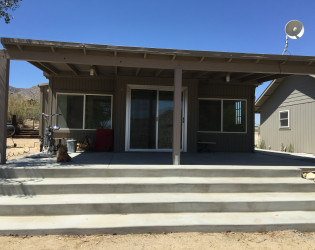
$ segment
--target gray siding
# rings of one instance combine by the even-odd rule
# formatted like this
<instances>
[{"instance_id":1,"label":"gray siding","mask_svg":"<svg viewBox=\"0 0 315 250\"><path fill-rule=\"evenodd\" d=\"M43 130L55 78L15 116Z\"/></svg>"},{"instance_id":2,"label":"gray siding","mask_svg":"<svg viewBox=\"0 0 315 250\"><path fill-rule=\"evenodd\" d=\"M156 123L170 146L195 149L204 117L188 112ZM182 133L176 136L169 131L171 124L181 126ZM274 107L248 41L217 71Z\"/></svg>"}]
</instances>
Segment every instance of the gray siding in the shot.
<instances>
[{"instance_id":1,"label":"gray siding","mask_svg":"<svg viewBox=\"0 0 315 250\"><path fill-rule=\"evenodd\" d=\"M284 80L282 84L278 87L266 103L261 107L261 126L260 131L261 135L261 139L265 141L267 147L271 147L272 150L280 150L282 143L284 146L293 145L294 147L294 152L315 153L315 78L307 76L293 76ZM285 110L289 110L290 118L290 128L279 128L279 111L283 111Z\"/></svg>"},{"instance_id":2,"label":"gray siding","mask_svg":"<svg viewBox=\"0 0 315 250\"><path fill-rule=\"evenodd\" d=\"M187 111L187 152L197 152L197 141L217 141L213 151L253 151L254 139L254 117L253 113L254 105L254 92L255 88L252 86L240 86L224 84L217 84L202 82L192 79L183 79L183 86L187 88L188 98ZM48 112L56 113L56 94L60 93L113 94L113 110L114 152L125 152L126 111L126 104L127 86L133 84L140 85L163 86L174 86L173 78L135 77L119 76L115 79L97 78L59 77L51 78L50 81L47 94L47 106L42 108ZM199 109L198 102L198 98L212 98L243 99L247 99L247 133L218 133L204 134L198 133L198 115ZM63 130L55 133L56 137L61 139L74 138L82 142L87 136L94 140L95 135L95 131L79 130ZM52 103L51 110L47 107L48 103Z\"/></svg>"}]
</instances>

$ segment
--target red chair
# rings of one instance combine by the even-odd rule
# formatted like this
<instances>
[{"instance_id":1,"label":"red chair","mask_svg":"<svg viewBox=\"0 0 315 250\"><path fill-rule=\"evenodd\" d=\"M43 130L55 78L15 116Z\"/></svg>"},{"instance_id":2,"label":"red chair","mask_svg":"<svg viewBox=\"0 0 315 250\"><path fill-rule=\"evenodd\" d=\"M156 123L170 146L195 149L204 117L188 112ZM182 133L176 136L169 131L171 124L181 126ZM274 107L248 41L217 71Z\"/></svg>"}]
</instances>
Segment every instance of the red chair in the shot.
<instances>
[{"instance_id":1,"label":"red chair","mask_svg":"<svg viewBox=\"0 0 315 250\"><path fill-rule=\"evenodd\" d=\"M106 152L113 151L113 130L111 129L98 129L96 130L95 139L95 151L102 152Z\"/></svg>"}]
</instances>

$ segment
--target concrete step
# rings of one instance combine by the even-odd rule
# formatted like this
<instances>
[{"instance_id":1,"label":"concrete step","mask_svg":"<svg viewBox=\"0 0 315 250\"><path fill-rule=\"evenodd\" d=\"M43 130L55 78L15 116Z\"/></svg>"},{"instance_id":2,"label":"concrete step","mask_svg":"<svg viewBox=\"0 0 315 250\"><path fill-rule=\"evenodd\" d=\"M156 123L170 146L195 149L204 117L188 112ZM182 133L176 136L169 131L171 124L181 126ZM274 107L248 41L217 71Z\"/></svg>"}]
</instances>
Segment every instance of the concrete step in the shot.
<instances>
[{"instance_id":1,"label":"concrete step","mask_svg":"<svg viewBox=\"0 0 315 250\"><path fill-rule=\"evenodd\" d=\"M296 211L284 212L241 213L165 213L143 214L117 214L95 215L74 215L52 216L6 216L0 217L0 234L3 235L17 234L22 235L64 234L112 234L117 233L122 234L135 233L190 232L215 232L238 231L258 232L280 230L284 230L315 231L315 212Z\"/></svg>"},{"instance_id":2,"label":"concrete step","mask_svg":"<svg viewBox=\"0 0 315 250\"><path fill-rule=\"evenodd\" d=\"M4 179L0 180L0 195L29 195L52 194L89 194L122 193L215 193L238 193L261 192L315 192L315 183L301 178L294 177L272 178L233 177L229 177L225 178L221 177L123 177L97 178L63 178L25 179L21 178L13 179Z\"/></svg>"},{"instance_id":3,"label":"concrete step","mask_svg":"<svg viewBox=\"0 0 315 250\"><path fill-rule=\"evenodd\" d=\"M69 177L73 178L84 177L301 177L301 170L296 167L268 166L199 166L183 165L179 167L167 166L122 166L118 165L112 166L105 165L99 166L90 166L86 165L80 166L69 166L66 164L57 164L52 167L40 166L30 167L23 165L23 167L4 167L0 168L0 177L5 178L65 178Z\"/></svg>"},{"instance_id":4,"label":"concrete step","mask_svg":"<svg viewBox=\"0 0 315 250\"><path fill-rule=\"evenodd\" d=\"M177 213L218 212L259 212L282 211L298 211L302 209L305 211L315 211L315 192L311 193L222 193L218 194L190 193L159 193L117 194L59 195L18 196L4 196L0 197L0 216L4 216L65 215L94 214L124 214L147 213Z\"/></svg>"}]
</instances>

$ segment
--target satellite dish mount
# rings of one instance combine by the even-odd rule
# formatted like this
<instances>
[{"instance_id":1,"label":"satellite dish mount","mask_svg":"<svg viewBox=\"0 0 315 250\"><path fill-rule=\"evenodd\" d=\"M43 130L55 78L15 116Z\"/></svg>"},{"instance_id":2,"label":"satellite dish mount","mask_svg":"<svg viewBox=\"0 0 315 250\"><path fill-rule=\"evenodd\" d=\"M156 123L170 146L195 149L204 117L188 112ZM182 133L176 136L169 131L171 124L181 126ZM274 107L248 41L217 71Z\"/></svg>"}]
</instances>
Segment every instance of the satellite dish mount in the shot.
<instances>
[{"instance_id":1,"label":"satellite dish mount","mask_svg":"<svg viewBox=\"0 0 315 250\"><path fill-rule=\"evenodd\" d=\"M302 37L304 33L304 27L302 23L296 20L292 20L288 22L285 27L286 38L286 42L284 51L283 51L282 55L284 55L287 50L288 46L288 38L293 39L298 39Z\"/></svg>"}]
</instances>

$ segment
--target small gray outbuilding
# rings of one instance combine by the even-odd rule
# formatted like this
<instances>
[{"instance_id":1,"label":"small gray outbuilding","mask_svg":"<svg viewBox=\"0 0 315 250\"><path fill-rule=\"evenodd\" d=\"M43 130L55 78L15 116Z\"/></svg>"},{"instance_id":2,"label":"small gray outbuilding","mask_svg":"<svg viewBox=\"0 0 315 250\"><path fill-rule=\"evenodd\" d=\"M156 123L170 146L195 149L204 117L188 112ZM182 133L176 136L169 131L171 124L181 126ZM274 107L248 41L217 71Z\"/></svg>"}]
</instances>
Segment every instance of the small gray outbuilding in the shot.
<instances>
[{"instance_id":1,"label":"small gray outbuilding","mask_svg":"<svg viewBox=\"0 0 315 250\"><path fill-rule=\"evenodd\" d=\"M49 85L41 87L42 110L49 114L58 113L63 114L53 121L53 125L59 125L62 129L55 135L59 138L74 138L81 140L87 135L93 137L97 128L112 129L114 134L114 152L135 151L170 151L173 155L173 164L180 164L180 152L197 152L199 147L206 144L214 151L231 151L254 152L254 120L255 88L263 82L292 75L315 74L314 57L201 51L114 46L8 38L2 38L1 42L6 50L0 51L0 89L0 114L4 120L0 120L0 162L5 163L5 145L4 128L6 119L9 60L24 60L39 68L49 80Z\"/></svg>"},{"instance_id":2,"label":"small gray outbuilding","mask_svg":"<svg viewBox=\"0 0 315 250\"><path fill-rule=\"evenodd\" d=\"M304 76L293 76L287 77L273 81L256 101L255 106L255 111L261 115L260 135L260 139L264 141L265 146L273 150L282 151L293 151L299 153L315 153L315 77L306 75Z\"/></svg>"}]
</instances>

